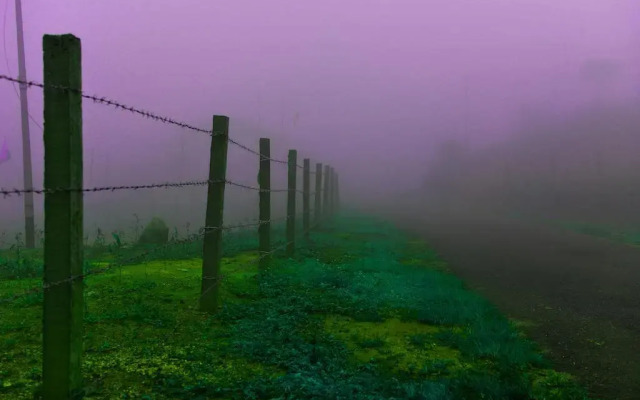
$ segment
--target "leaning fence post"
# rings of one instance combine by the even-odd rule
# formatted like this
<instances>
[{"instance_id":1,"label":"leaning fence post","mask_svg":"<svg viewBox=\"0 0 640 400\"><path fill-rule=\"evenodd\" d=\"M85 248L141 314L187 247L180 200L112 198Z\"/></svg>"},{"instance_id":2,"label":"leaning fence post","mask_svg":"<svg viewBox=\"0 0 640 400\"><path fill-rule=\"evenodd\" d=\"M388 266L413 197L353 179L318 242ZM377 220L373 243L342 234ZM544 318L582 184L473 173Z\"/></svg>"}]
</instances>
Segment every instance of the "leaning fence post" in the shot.
<instances>
[{"instance_id":1,"label":"leaning fence post","mask_svg":"<svg viewBox=\"0 0 640 400\"><path fill-rule=\"evenodd\" d=\"M315 184L315 199L314 204L315 224L319 224L320 222L322 210L322 201L321 203L322 195L322 164L317 162L316 167L315 177L316 175Z\"/></svg>"},{"instance_id":2,"label":"leaning fence post","mask_svg":"<svg viewBox=\"0 0 640 400\"><path fill-rule=\"evenodd\" d=\"M203 243L202 284L200 302L200 309L209 313L214 312L218 309L221 278L220 273L222 254L222 233L227 160L228 137L229 117L215 115L213 119L213 129L210 152L210 163L206 213Z\"/></svg>"},{"instance_id":3,"label":"leaning fence post","mask_svg":"<svg viewBox=\"0 0 640 400\"><path fill-rule=\"evenodd\" d=\"M62 35L43 35L44 69L44 187L46 191L44 198L44 292L43 315L43 381L42 392L45 399L66 399L75 398L82 395L82 378L81 373L83 308L83 194L81 190L65 190L49 192L55 188L72 188L81 189L83 185L81 43L80 39L70 34ZM66 91L55 86L72 89Z\"/></svg>"},{"instance_id":4,"label":"leaning fence post","mask_svg":"<svg viewBox=\"0 0 640 400\"><path fill-rule=\"evenodd\" d=\"M325 165L324 170L324 186L323 193L322 212L323 220L327 218L329 211L329 197L330 193L329 189L330 179L330 166Z\"/></svg>"},{"instance_id":5,"label":"leaning fence post","mask_svg":"<svg viewBox=\"0 0 640 400\"><path fill-rule=\"evenodd\" d=\"M310 159L306 158L303 162L303 230L305 239L309 240L310 220Z\"/></svg>"},{"instance_id":6,"label":"leaning fence post","mask_svg":"<svg viewBox=\"0 0 640 400\"><path fill-rule=\"evenodd\" d=\"M289 150L288 157L288 191L287 214L287 225L286 234L287 240L286 251L288 256L293 256L295 248L295 225L296 203L296 196L297 160L297 150Z\"/></svg>"},{"instance_id":7,"label":"leaning fence post","mask_svg":"<svg viewBox=\"0 0 640 400\"><path fill-rule=\"evenodd\" d=\"M271 227L270 223L271 215L271 205L270 201L271 197L270 172L270 139L266 138L261 138L259 142L260 157L259 166L259 174L258 178L260 191L259 194L259 254L260 259L259 264L259 269L264 270L269 267L270 259L270 237Z\"/></svg>"}]
</instances>

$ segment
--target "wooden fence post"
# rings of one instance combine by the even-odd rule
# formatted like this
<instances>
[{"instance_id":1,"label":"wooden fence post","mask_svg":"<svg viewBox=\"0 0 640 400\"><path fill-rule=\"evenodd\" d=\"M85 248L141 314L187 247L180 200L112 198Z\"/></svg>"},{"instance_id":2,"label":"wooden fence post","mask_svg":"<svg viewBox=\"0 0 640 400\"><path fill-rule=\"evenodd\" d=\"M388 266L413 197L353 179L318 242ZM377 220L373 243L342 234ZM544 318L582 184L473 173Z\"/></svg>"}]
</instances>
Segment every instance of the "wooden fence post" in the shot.
<instances>
[{"instance_id":1,"label":"wooden fence post","mask_svg":"<svg viewBox=\"0 0 640 400\"><path fill-rule=\"evenodd\" d=\"M261 138L259 142L260 157L259 166L259 173L258 178L260 191L259 196L259 255L260 259L259 264L259 269L264 270L270 266L270 237L271 227L270 223L271 215L271 200L270 157L270 139L266 138Z\"/></svg>"},{"instance_id":2,"label":"wooden fence post","mask_svg":"<svg viewBox=\"0 0 640 400\"><path fill-rule=\"evenodd\" d=\"M336 175L335 170L332 166L331 173L331 197L330 201L331 207L331 216L334 217L336 212L335 207L335 185Z\"/></svg>"},{"instance_id":3,"label":"wooden fence post","mask_svg":"<svg viewBox=\"0 0 640 400\"><path fill-rule=\"evenodd\" d=\"M339 180L339 176L340 175L336 174L335 183L335 204L336 212L340 212L340 203Z\"/></svg>"},{"instance_id":4,"label":"wooden fence post","mask_svg":"<svg viewBox=\"0 0 640 400\"><path fill-rule=\"evenodd\" d=\"M286 252L289 257L293 256L295 248L295 226L296 204L296 196L297 194L296 189L297 167L297 150L289 150L288 157L288 191L287 214L287 225L286 233L287 241Z\"/></svg>"},{"instance_id":5,"label":"wooden fence post","mask_svg":"<svg viewBox=\"0 0 640 400\"><path fill-rule=\"evenodd\" d=\"M335 204L336 198L336 171L332 166L331 168L331 196L329 200L329 204L331 204L331 215L332 219L335 216L336 212L336 202Z\"/></svg>"},{"instance_id":6,"label":"wooden fence post","mask_svg":"<svg viewBox=\"0 0 640 400\"><path fill-rule=\"evenodd\" d=\"M44 198L45 236L44 259L43 348L43 378L42 393L45 400L71 399L82 396L81 362L82 358L83 290L83 194L81 190L63 191L46 192ZM81 45L80 39L70 34L62 35L43 35L44 75L44 189L49 190L56 188L83 188L82 110ZM51 86L65 87L73 90L57 89ZM48 286L67 279L64 283Z\"/></svg>"},{"instance_id":7,"label":"wooden fence post","mask_svg":"<svg viewBox=\"0 0 640 400\"><path fill-rule=\"evenodd\" d=\"M314 204L315 224L319 224L321 219L322 207L322 201L321 203L322 195L322 166L321 162L316 164L315 181L315 199Z\"/></svg>"},{"instance_id":8,"label":"wooden fence post","mask_svg":"<svg viewBox=\"0 0 640 400\"><path fill-rule=\"evenodd\" d=\"M338 181L339 177L337 172L334 171L333 186L333 193L332 191L333 199L333 212L335 216L338 212L337 191L338 185Z\"/></svg>"},{"instance_id":9,"label":"wooden fence post","mask_svg":"<svg viewBox=\"0 0 640 400\"><path fill-rule=\"evenodd\" d=\"M305 239L308 240L309 238L310 222L310 159L306 158L303 162L303 230Z\"/></svg>"},{"instance_id":10,"label":"wooden fence post","mask_svg":"<svg viewBox=\"0 0 640 400\"><path fill-rule=\"evenodd\" d=\"M222 233L227 160L229 117L215 115L213 119L213 130L210 153L210 163L206 213L203 244L202 283L200 302L200 310L211 313L217 311L219 304L219 297L221 280L220 273L222 254Z\"/></svg>"},{"instance_id":11,"label":"wooden fence post","mask_svg":"<svg viewBox=\"0 0 640 400\"><path fill-rule=\"evenodd\" d=\"M330 166L325 165L324 170L324 181L323 204L323 219L327 218L329 214L330 200Z\"/></svg>"},{"instance_id":12,"label":"wooden fence post","mask_svg":"<svg viewBox=\"0 0 640 400\"><path fill-rule=\"evenodd\" d=\"M330 216L333 217L335 213L334 203L335 197L334 198L335 180L335 171L333 167L332 167L330 171L330 191L329 206Z\"/></svg>"}]
</instances>

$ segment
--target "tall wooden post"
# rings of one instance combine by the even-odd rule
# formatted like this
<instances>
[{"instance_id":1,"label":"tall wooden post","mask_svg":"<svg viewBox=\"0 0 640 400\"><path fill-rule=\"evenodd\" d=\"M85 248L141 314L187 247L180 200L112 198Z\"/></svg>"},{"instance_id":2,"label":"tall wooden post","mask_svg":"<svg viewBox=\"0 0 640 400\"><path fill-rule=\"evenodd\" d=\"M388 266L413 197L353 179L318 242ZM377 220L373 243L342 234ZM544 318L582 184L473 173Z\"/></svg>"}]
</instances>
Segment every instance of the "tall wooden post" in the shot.
<instances>
[{"instance_id":1,"label":"tall wooden post","mask_svg":"<svg viewBox=\"0 0 640 400\"><path fill-rule=\"evenodd\" d=\"M325 219L329 216L330 208L330 171L331 167L325 164L324 171L324 180L323 203L323 218Z\"/></svg>"},{"instance_id":2,"label":"tall wooden post","mask_svg":"<svg viewBox=\"0 0 640 400\"><path fill-rule=\"evenodd\" d=\"M330 170L330 180L329 178L330 184L329 206L329 212L331 217L333 217L335 212L334 204L335 198L334 194L335 184L335 171L333 167Z\"/></svg>"},{"instance_id":3,"label":"tall wooden post","mask_svg":"<svg viewBox=\"0 0 640 400\"><path fill-rule=\"evenodd\" d=\"M330 185L329 206L329 212L331 217L333 217L335 213L335 203L334 205L335 198L334 194L335 184L335 169L331 166L330 173Z\"/></svg>"},{"instance_id":4,"label":"tall wooden post","mask_svg":"<svg viewBox=\"0 0 640 400\"><path fill-rule=\"evenodd\" d=\"M288 256L293 256L295 249L295 231L296 199L297 192L296 191L297 165L297 150L289 150L288 157L288 191L287 214L287 227L286 231L287 243L286 247Z\"/></svg>"},{"instance_id":5,"label":"tall wooden post","mask_svg":"<svg viewBox=\"0 0 640 400\"><path fill-rule=\"evenodd\" d=\"M335 206L336 212L340 212L340 202L339 179L339 174L336 174L335 181Z\"/></svg>"},{"instance_id":6,"label":"tall wooden post","mask_svg":"<svg viewBox=\"0 0 640 400\"><path fill-rule=\"evenodd\" d=\"M330 202L331 206L331 213L332 217L335 216L336 211L335 206L335 189L336 173L334 168L332 166L331 173L331 198Z\"/></svg>"},{"instance_id":7,"label":"tall wooden post","mask_svg":"<svg viewBox=\"0 0 640 400\"><path fill-rule=\"evenodd\" d=\"M259 142L260 159L259 164L259 174L258 178L260 191L259 196L259 255L260 259L259 264L259 269L264 270L270 266L270 256L268 255L270 251L271 213L270 201L271 197L270 160L270 139L266 138L261 138Z\"/></svg>"},{"instance_id":8,"label":"tall wooden post","mask_svg":"<svg viewBox=\"0 0 640 400\"><path fill-rule=\"evenodd\" d=\"M333 174L333 211L334 215L338 213L338 173L334 171Z\"/></svg>"},{"instance_id":9,"label":"tall wooden post","mask_svg":"<svg viewBox=\"0 0 640 400\"><path fill-rule=\"evenodd\" d=\"M306 158L303 162L303 230L305 239L309 240L310 220L310 159Z\"/></svg>"},{"instance_id":10,"label":"tall wooden post","mask_svg":"<svg viewBox=\"0 0 640 400\"><path fill-rule=\"evenodd\" d=\"M210 163L204 238L203 247L202 281L200 303L200 310L212 313L218 310L221 278L220 273L222 254L222 229L223 223L224 201L227 161L228 137L229 118L225 116L213 116L213 131L210 152Z\"/></svg>"},{"instance_id":11,"label":"tall wooden post","mask_svg":"<svg viewBox=\"0 0 640 400\"><path fill-rule=\"evenodd\" d=\"M19 83L20 92L21 114L22 136L23 163L23 182L25 190L29 190L33 189L32 169L28 105L27 84ZM15 0L16 22L18 53L18 77L22 82L27 81L23 33L22 10L21 0ZM34 198L33 192L26 192L24 196L25 234L25 246L28 248L35 248Z\"/></svg>"},{"instance_id":12,"label":"tall wooden post","mask_svg":"<svg viewBox=\"0 0 640 400\"><path fill-rule=\"evenodd\" d=\"M322 166L321 162L316 164L315 183L315 197L314 206L315 224L319 224L321 219L322 213Z\"/></svg>"},{"instance_id":13,"label":"tall wooden post","mask_svg":"<svg viewBox=\"0 0 640 400\"><path fill-rule=\"evenodd\" d=\"M46 400L71 399L82 395L81 361L82 357L83 286L83 194L81 190L45 192L44 203L44 233L45 237L44 256L43 351L43 395ZM78 37L68 35L45 35L43 39L44 63L44 189L71 188L81 189L83 184L82 133L82 112L81 43ZM53 86L69 88L74 90L57 89ZM66 280L66 282L49 286Z\"/></svg>"}]
</instances>

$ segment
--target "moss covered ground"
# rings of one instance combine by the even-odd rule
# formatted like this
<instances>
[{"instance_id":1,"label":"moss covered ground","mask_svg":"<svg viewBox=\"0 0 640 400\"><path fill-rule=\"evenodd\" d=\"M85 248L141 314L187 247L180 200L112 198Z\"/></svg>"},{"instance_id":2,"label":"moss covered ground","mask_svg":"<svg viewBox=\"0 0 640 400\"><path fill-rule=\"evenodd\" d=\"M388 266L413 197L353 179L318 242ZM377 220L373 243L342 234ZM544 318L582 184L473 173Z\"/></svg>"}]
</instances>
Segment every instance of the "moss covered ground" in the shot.
<instances>
[{"instance_id":1,"label":"moss covered ground","mask_svg":"<svg viewBox=\"0 0 640 400\"><path fill-rule=\"evenodd\" d=\"M384 222L361 216L344 216L312 232L310 242L302 244L293 259L276 252L270 271L257 270L254 232L231 234L225 240L222 293L224 307L213 317L197 311L201 269L201 242L177 246L85 280L84 347L83 373L86 399L569 399L587 399L585 391L568 375L554 371L534 344L530 342L488 302L465 287L427 245L406 236ZM0 399L31 399L38 393L41 376L41 293L0 304ZM0 300L39 284L42 265L39 251L17 253L15 249L0 252ZM135 254L136 248L111 248L100 251L88 249L87 269L98 268L115 259Z\"/></svg>"}]
</instances>

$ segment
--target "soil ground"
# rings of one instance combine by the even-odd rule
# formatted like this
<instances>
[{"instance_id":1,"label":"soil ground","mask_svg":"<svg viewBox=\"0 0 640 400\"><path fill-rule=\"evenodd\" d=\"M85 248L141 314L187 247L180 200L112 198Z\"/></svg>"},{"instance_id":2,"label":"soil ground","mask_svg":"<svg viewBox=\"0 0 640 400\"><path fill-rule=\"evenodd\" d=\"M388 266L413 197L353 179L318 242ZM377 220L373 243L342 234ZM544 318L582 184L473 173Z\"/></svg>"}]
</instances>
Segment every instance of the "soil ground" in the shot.
<instances>
[{"instance_id":1,"label":"soil ground","mask_svg":"<svg viewBox=\"0 0 640 400\"><path fill-rule=\"evenodd\" d=\"M412 213L412 207L397 207L404 210L387 214L400 227L425 239L449 264L451 270L473 288L491 300L509 317L526 322L523 326L526 333L544 348L557 369L574 374L587 387L593 396L604 399L640 399L640 249L532 222L500 220L496 218L469 218Z\"/></svg>"}]
</instances>

